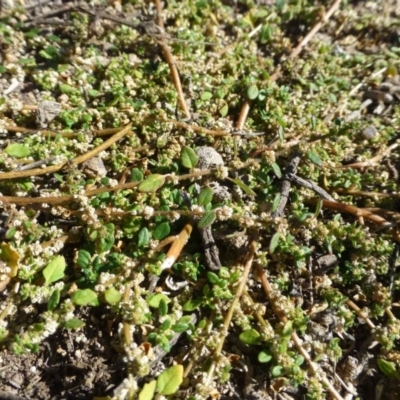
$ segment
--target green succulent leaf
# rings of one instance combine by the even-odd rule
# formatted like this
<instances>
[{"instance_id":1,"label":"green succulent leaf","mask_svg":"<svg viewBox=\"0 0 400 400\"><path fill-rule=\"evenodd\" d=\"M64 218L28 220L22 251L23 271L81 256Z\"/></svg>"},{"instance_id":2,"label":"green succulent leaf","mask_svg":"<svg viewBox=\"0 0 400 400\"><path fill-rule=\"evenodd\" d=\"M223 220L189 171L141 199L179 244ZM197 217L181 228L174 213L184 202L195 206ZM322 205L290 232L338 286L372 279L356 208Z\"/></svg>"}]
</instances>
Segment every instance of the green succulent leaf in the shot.
<instances>
[{"instance_id":1,"label":"green succulent leaf","mask_svg":"<svg viewBox=\"0 0 400 400\"><path fill-rule=\"evenodd\" d=\"M198 204L202 206L205 206L211 203L213 196L213 191L210 187L206 187L202 189L198 197Z\"/></svg>"},{"instance_id":2,"label":"green succulent leaf","mask_svg":"<svg viewBox=\"0 0 400 400\"><path fill-rule=\"evenodd\" d=\"M29 156L31 152L29 148L29 147L26 146L22 144L16 143L14 143L7 146L4 151L9 155L17 158L21 158Z\"/></svg>"},{"instance_id":3,"label":"green succulent leaf","mask_svg":"<svg viewBox=\"0 0 400 400\"><path fill-rule=\"evenodd\" d=\"M273 212L277 210L280 203L281 198L281 194L279 193L277 193L274 198L274 200L272 206L272 210Z\"/></svg>"},{"instance_id":4,"label":"green succulent leaf","mask_svg":"<svg viewBox=\"0 0 400 400\"><path fill-rule=\"evenodd\" d=\"M67 84L59 84L60 91L64 94L71 94L77 91L77 89Z\"/></svg>"},{"instance_id":5,"label":"green succulent leaf","mask_svg":"<svg viewBox=\"0 0 400 400\"><path fill-rule=\"evenodd\" d=\"M116 289L113 287L109 287L104 293L104 297L107 303L111 305L114 305L119 303L122 297L121 293Z\"/></svg>"},{"instance_id":6,"label":"green succulent leaf","mask_svg":"<svg viewBox=\"0 0 400 400\"><path fill-rule=\"evenodd\" d=\"M76 318L72 318L64 323L64 327L67 329L78 329L85 326L86 325L84 321L81 320Z\"/></svg>"},{"instance_id":7,"label":"green succulent leaf","mask_svg":"<svg viewBox=\"0 0 400 400\"><path fill-rule=\"evenodd\" d=\"M57 307L59 303L60 299L60 291L57 289L53 291L53 292L51 295L47 304L47 309L50 311L54 311Z\"/></svg>"},{"instance_id":8,"label":"green succulent leaf","mask_svg":"<svg viewBox=\"0 0 400 400\"><path fill-rule=\"evenodd\" d=\"M272 358L272 354L270 352L263 350L265 351L261 351L258 355L258 361L261 363L265 363L269 362Z\"/></svg>"},{"instance_id":9,"label":"green succulent leaf","mask_svg":"<svg viewBox=\"0 0 400 400\"><path fill-rule=\"evenodd\" d=\"M157 226L153 232L153 235L154 239L159 240L161 240L168 236L170 232L170 226L168 222L163 222Z\"/></svg>"},{"instance_id":10,"label":"green succulent leaf","mask_svg":"<svg viewBox=\"0 0 400 400\"><path fill-rule=\"evenodd\" d=\"M206 101L211 99L212 97L212 93L208 91L204 91L201 95L200 98L201 100Z\"/></svg>"},{"instance_id":11,"label":"green succulent leaf","mask_svg":"<svg viewBox=\"0 0 400 400\"><path fill-rule=\"evenodd\" d=\"M141 229L138 234L138 245L139 247L143 247L147 245L149 243L150 239L150 235L148 229L145 227Z\"/></svg>"},{"instance_id":12,"label":"green succulent leaf","mask_svg":"<svg viewBox=\"0 0 400 400\"><path fill-rule=\"evenodd\" d=\"M133 168L131 171L131 175L130 178L131 182L139 182L143 180L143 174L141 170L137 168Z\"/></svg>"},{"instance_id":13,"label":"green succulent leaf","mask_svg":"<svg viewBox=\"0 0 400 400\"><path fill-rule=\"evenodd\" d=\"M157 391L162 395L171 395L177 392L183 380L183 370L184 370L182 365L175 365L170 367L158 376L157 381Z\"/></svg>"},{"instance_id":14,"label":"green succulent leaf","mask_svg":"<svg viewBox=\"0 0 400 400\"><path fill-rule=\"evenodd\" d=\"M45 279L45 284L46 286L63 278L64 276L64 271L66 267L65 258L62 256L57 256L45 267L43 271L43 275Z\"/></svg>"},{"instance_id":15,"label":"green succulent leaf","mask_svg":"<svg viewBox=\"0 0 400 400\"><path fill-rule=\"evenodd\" d=\"M285 324L282 332L283 336L288 337L290 337L293 331L293 326L292 321L288 320Z\"/></svg>"},{"instance_id":16,"label":"green succulent leaf","mask_svg":"<svg viewBox=\"0 0 400 400\"><path fill-rule=\"evenodd\" d=\"M152 294L147 297L147 303L151 306L149 307L158 308L160 307L160 303L162 300L167 304L169 304L171 301L167 295L160 293L156 293L158 294Z\"/></svg>"},{"instance_id":17,"label":"green succulent leaf","mask_svg":"<svg viewBox=\"0 0 400 400\"><path fill-rule=\"evenodd\" d=\"M97 294L92 290L90 289L80 289L73 293L72 297L72 301L75 305L86 306L97 306L99 303Z\"/></svg>"},{"instance_id":18,"label":"green succulent leaf","mask_svg":"<svg viewBox=\"0 0 400 400\"><path fill-rule=\"evenodd\" d=\"M247 97L249 100L253 100L257 98L259 93L259 90L257 86L255 85L251 85L247 90Z\"/></svg>"},{"instance_id":19,"label":"green succulent leaf","mask_svg":"<svg viewBox=\"0 0 400 400\"><path fill-rule=\"evenodd\" d=\"M216 218L216 214L215 211L211 211L209 212L208 212L202 217L198 223L198 228L203 229L208 227L212 225Z\"/></svg>"},{"instance_id":20,"label":"green succulent leaf","mask_svg":"<svg viewBox=\"0 0 400 400\"><path fill-rule=\"evenodd\" d=\"M139 394L138 399L139 400L151 400L155 397L154 396L156 389L157 381L155 380L153 380L148 383L144 384L143 388Z\"/></svg>"},{"instance_id":21,"label":"green succulent leaf","mask_svg":"<svg viewBox=\"0 0 400 400\"><path fill-rule=\"evenodd\" d=\"M196 153L193 149L187 146L186 146L182 148L181 157L181 162L184 167L191 169L191 168L195 168L198 162L199 158Z\"/></svg>"},{"instance_id":22,"label":"green succulent leaf","mask_svg":"<svg viewBox=\"0 0 400 400\"><path fill-rule=\"evenodd\" d=\"M382 373L387 376L391 378L399 378L399 372L397 371L395 363L393 362L388 361L378 357L377 362L378 366Z\"/></svg>"},{"instance_id":23,"label":"green succulent leaf","mask_svg":"<svg viewBox=\"0 0 400 400\"><path fill-rule=\"evenodd\" d=\"M160 187L164 185L165 181L165 176L160 174L154 174L147 176L145 180L144 180L139 184L138 189L141 192L153 192L157 191Z\"/></svg>"},{"instance_id":24,"label":"green succulent leaf","mask_svg":"<svg viewBox=\"0 0 400 400\"><path fill-rule=\"evenodd\" d=\"M318 166L322 166L323 163L321 159L318 155L318 154L311 150L307 154L308 157L311 162Z\"/></svg>"},{"instance_id":25,"label":"green succulent leaf","mask_svg":"<svg viewBox=\"0 0 400 400\"><path fill-rule=\"evenodd\" d=\"M280 168L278 164L274 162L274 163L271 164L271 166L275 175L280 179L281 177L282 179L282 173Z\"/></svg>"},{"instance_id":26,"label":"green succulent leaf","mask_svg":"<svg viewBox=\"0 0 400 400\"><path fill-rule=\"evenodd\" d=\"M260 343L261 339L259 332L254 329L250 329L245 331L240 334L239 339L244 343L250 345L255 345Z\"/></svg>"},{"instance_id":27,"label":"green succulent leaf","mask_svg":"<svg viewBox=\"0 0 400 400\"><path fill-rule=\"evenodd\" d=\"M86 269L90 266L91 260L91 255L88 251L84 250L79 250L78 253L77 261L77 265L82 269Z\"/></svg>"},{"instance_id":28,"label":"green succulent leaf","mask_svg":"<svg viewBox=\"0 0 400 400\"><path fill-rule=\"evenodd\" d=\"M279 365L277 365L273 367L271 371L272 376L277 377L282 375L283 367Z\"/></svg>"},{"instance_id":29,"label":"green succulent leaf","mask_svg":"<svg viewBox=\"0 0 400 400\"><path fill-rule=\"evenodd\" d=\"M226 178L231 181L241 188L245 193L251 197L255 197L256 195L256 194L250 187L240 180L239 179L235 179L228 177Z\"/></svg>"},{"instance_id":30,"label":"green succulent leaf","mask_svg":"<svg viewBox=\"0 0 400 400\"><path fill-rule=\"evenodd\" d=\"M273 254L278 246L281 236L282 235L278 232L276 232L272 237L270 243L269 250L270 254Z\"/></svg>"},{"instance_id":31,"label":"green succulent leaf","mask_svg":"<svg viewBox=\"0 0 400 400\"><path fill-rule=\"evenodd\" d=\"M202 300L200 299L190 299L192 300L188 300L185 304L184 302L183 309L184 311L191 312L195 310L202 304Z\"/></svg>"}]
</instances>

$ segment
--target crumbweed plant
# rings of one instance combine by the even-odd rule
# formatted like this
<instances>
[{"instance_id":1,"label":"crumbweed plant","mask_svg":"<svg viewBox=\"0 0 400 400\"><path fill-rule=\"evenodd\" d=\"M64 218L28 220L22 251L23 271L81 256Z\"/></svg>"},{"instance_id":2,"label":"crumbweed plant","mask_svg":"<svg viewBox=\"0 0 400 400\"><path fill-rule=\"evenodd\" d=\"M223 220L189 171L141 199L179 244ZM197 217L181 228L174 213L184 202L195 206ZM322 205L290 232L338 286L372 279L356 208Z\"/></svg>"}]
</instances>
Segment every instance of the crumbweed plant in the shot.
<instances>
[{"instance_id":1,"label":"crumbweed plant","mask_svg":"<svg viewBox=\"0 0 400 400\"><path fill-rule=\"evenodd\" d=\"M102 309L98 328L123 359L124 381L111 381L112 390L91 390L103 399L125 399L290 398L367 398L378 382L387 382L394 399L400 374L399 274L397 269L400 240L398 225L400 100L398 10L395 1L370 3L294 1L177 1L157 2L93 0L32 8L26 3L2 2L0 85L0 237L0 337L2 349L22 357L41 353L57 332L68 330L84 337L93 312ZM103 321L112 321L106 331Z\"/></svg>"}]
</instances>

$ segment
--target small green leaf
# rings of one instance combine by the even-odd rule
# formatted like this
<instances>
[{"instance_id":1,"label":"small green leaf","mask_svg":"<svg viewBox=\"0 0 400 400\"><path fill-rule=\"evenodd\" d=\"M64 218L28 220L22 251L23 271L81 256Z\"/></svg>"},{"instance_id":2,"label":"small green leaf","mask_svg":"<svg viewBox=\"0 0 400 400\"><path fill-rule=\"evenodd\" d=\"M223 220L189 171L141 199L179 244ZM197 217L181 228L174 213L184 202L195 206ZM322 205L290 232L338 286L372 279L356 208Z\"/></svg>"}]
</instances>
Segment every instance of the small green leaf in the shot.
<instances>
[{"instance_id":1,"label":"small green leaf","mask_svg":"<svg viewBox=\"0 0 400 400\"><path fill-rule=\"evenodd\" d=\"M85 326L86 325L84 321L81 320L76 318L72 318L64 323L64 327L67 329L78 329Z\"/></svg>"},{"instance_id":2,"label":"small green leaf","mask_svg":"<svg viewBox=\"0 0 400 400\"><path fill-rule=\"evenodd\" d=\"M318 216L320 213L322 208L323 202L321 198L318 198L317 200L316 209L313 215L315 216L313 217L318 217Z\"/></svg>"},{"instance_id":3,"label":"small green leaf","mask_svg":"<svg viewBox=\"0 0 400 400\"><path fill-rule=\"evenodd\" d=\"M54 311L58 305L60 300L60 291L57 289L53 291L53 292L51 295L47 304L47 309L50 311Z\"/></svg>"},{"instance_id":4,"label":"small green leaf","mask_svg":"<svg viewBox=\"0 0 400 400\"><path fill-rule=\"evenodd\" d=\"M305 360L303 356L302 355L298 355L295 359L295 364L299 366L301 366L304 362Z\"/></svg>"},{"instance_id":5,"label":"small green leaf","mask_svg":"<svg viewBox=\"0 0 400 400\"><path fill-rule=\"evenodd\" d=\"M244 343L250 345L255 345L260 343L261 339L259 332L254 329L250 329L245 331L240 334L239 339Z\"/></svg>"},{"instance_id":6,"label":"small green leaf","mask_svg":"<svg viewBox=\"0 0 400 400\"><path fill-rule=\"evenodd\" d=\"M160 174L153 174L151 175L150 175L143 181L139 184L138 189L141 192L154 192L160 188L165 182L165 176Z\"/></svg>"},{"instance_id":7,"label":"small green leaf","mask_svg":"<svg viewBox=\"0 0 400 400\"><path fill-rule=\"evenodd\" d=\"M235 179L228 177L226 178L231 181L241 188L245 193L251 197L255 197L256 195L256 193L248 186L240 180L239 179Z\"/></svg>"},{"instance_id":8,"label":"small green leaf","mask_svg":"<svg viewBox=\"0 0 400 400\"><path fill-rule=\"evenodd\" d=\"M185 323L177 323L171 327L174 332L181 333L185 332L189 329L189 325Z\"/></svg>"},{"instance_id":9,"label":"small green leaf","mask_svg":"<svg viewBox=\"0 0 400 400\"><path fill-rule=\"evenodd\" d=\"M44 50L40 50L39 53L39 55L45 59L50 60L54 57L53 56L49 54Z\"/></svg>"},{"instance_id":10,"label":"small green leaf","mask_svg":"<svg viewBox=\"0 0 400 400\"><path fill-rule=\"evenodd\" d=\"M207 277L209 282L213 284L218 284L220 281L220 279L217 274L214 273L210 271L208 272L207 273Z\"/></svg>"},{"instance_id":11,"label":"small green leaf","mask_svg":"<svg viewBox=\"0 0 400 400\"><path fill-rule=\"evenodd\" d=\"M279 179L282 178L282 173L280 168L278 164L274 162L274 163L271 164L272 169L275 174Z\"/></svg>"},{"instance_id":12,"label":"small green leaf","mask_svg":"<svg viewBox=\"0 0 400 400\"><path fill-rule=\"evenodd\" d=\"M322 161L318 155L318 154L313 151L309 151L307 154L308 157L310 161L318 166L322 166L323 162Z\"/></svg>"},{"instance_id":13,"label":"small green leaf","mask_svg":"<svg viewBox=\"0 0 400 400\"><path fill-rule=\"evenodd\" d=\"M288 320L285 324L282 332L283 336L288 337L290 337L293 331L293 326L292 321Z\"/></svg>"},{"instance_id":14,"label":"small green leaf","mask_svg":"<svg viewBox=\"0 0 400 400\"><path fill-rule=\"evenodd\" d=\"M64 276L64 271L66 267L65 258L62 256L57 256L45 267L43 271L43 275L45 279L45 284L46 286L63 278Z\"/></svg>"},{"instance_id":15,"label":"small green leaf","mask_svg":"<svg viewBox=\"0 0 400 400\"><path fill-rule=\"evenodd\" d=\"M281 194L279 193L277 193L274 198L274 200L272 206L272 210L273 212L277 210L280 203L281 198Z\"/></svg>"},{"instance_id":16,"label":"small green leaf","mask_svg":"<svg viewBox=\"0 0 400 400\"><path fill-rule=\"evenodd\" d=\"M180 159L183 166L190 169L195 168L198 162L199 158L196 153L193 149L187 146L184 146L182 150Z\"/></svg>"},{"instance_id":17,"label":"small green leaf","mask_svg":"<svg viewBox=\"0 0 400 400\"><path fill-rule=\"evenodd\" d=\"M255 85L251 85L247 90L247 97L249 100L253 100L257 98L259 93L259 90L257 86Z\"/></svg>"},{"instance_id":18,"label":"small green leaf","mask_svg":"<svg viewBox=\"0 0 400 400\"><path fill-rule=\"evenodd\" d=\"M141 170L137 168L133 168L131 171L131 175L130 178L131 182L139 182L143 180L143 174Z\"/></svg>"},{"instance_id":19,"label":"small green leaf","mask_svg":"<svg viewBox=\"0 0 400 400\"><path fill-rule=\"evenodd\" d=\"M156 388L157 382L156 380L153 380L148 383L144 384L143 388L139 394L138 399L139 400L152 400L154 396Z\"/></svg>"},{"instance_id":20,"label":"small green leaf","mask_svg":"<svg viewBox=\"0 0 400 400\"><path fill-rule=\"evenodd\" d=\"M269 362L272 358L272 354L269 352L265 351L261 351L258 355L258 361L261 363L265 363Z\"/></svg>"},{"instance_id":21,"label":"small green leaf","mask_svg":"<svg viewBox=\"0 0 400 400\"><path fill-rule=\"evenodd\" d=\"M281 375L282 373L282 371L283 367L279 365L278 365L274 367L273 367L271 371L272 376L277 377Z\"/></svg>"},{"instance_id":22,"label":"small green leaf","mask_svg":"<svg viewBox=\"0 0 400 400\"><path fill-rule=\"evenodd\" d=\"M97 90L93 89L89 89L88 92L89 96L94 97L98 96L101 93Z\"/></svg>"},{"instance_id":23,"label":"small green leaf","mask_svg":"<svg viewBox=\"0 0 400 400\"><path fill-rule=\"evenodd\" d=\"M77 261L77 265L82 269L87 269L89 266L91 262L91 255L88 251L84 250L79 250L78 253Z\"/></svg>"},{"instance_id":24,"label":"small green leaf","mask_svg":"<svg viewBox=\"0 0 400 400\"><path fill-rule=\"evenodd\" d=\"M279 243L280 238L281 236L279 232L276 232L272 237L270 243L269 250L270 254L273 254L277 247Z\"/></svg>"},{"instance_id":25,"label":"small green leaf","mask_svg":"<svg viewBox=\"0 0 400 400\"><path fill-rule=\"evenodd\" d=\"M160 316L164 316L167 315L168 311L168 305L167 301L163 298L162 298L159 303L159 308L158 306ZM168 301L171 301L168 299L167 297Z\"/></svg>"},{"instance_id":26,"label":"small green leaf","mask_svg":"<svg viewBox=\"0 0 400 400\"><path fill-rule=\"evenodd\" d=\"M390 362L385 360L381 358L378 358L377 361L378 366L382 373L387 376L391 378L397 378L399 374L398 373L396 369L396 366L394 362Z\"/></svg>"},{"instance_id":27,"label":"small green leaf","mask_svg":"<svg viewBox=\"0 0 400 400\"><path fill-rule=\"evenodd\" d=\"M147 302L150 306L151 307L155 308L159 308L161 300L162 300L167 304L171 302L171 301L165 294L159 293L155 293L157 294L152 294L147 297Z\"/></svg>"},{"instance_id":28,"label":"small green leaf","mask_svg":"<svg viewBox=\"0 0 400 400\"><path fill-rule=\"evenodd\" d=\"M213 196L213 191L210 187L206 187L202 189L198 197L198 204L202 206L206 206L207 204L211 203Z\"/></svg>"},{"instance_id":29,"label":"small green leaf","mask_svg":"<svg viewBox=\"0 0 400 400\"><path fill-rule=\"evenodd\" d=\"M14 143L7 146L4 151L9 155L14 157L21 158L29 156L31 152L29 148L29 147L26 146L22 144L16 143Z\"/></svg>"},{"instance_id":30,"label":"small green leaf","mask_svg":"<svg viewBox=\"0 0 400 400\"><path fill-rule=\"evenodd\" d=\"M168 222L163 222L157 226L153 232L153 235L154 239L159 240L161 240L168 236L170 232L170 226Z\"/></svg>"},{"instance_id":31,"label":"small green leaf","mask_svg":"<svg viewBox=\"0 0 400 400\"><path fill-rule=\"evenodd\" d=\"M202 304L202 300L200 299L190 299L192 300L188 300L185 304L184 302L183 309L184 311L191 312L195 310Z\"/></svg>"},{"instance_id":32,"label":"small green leaf","mask_svg":"<svg viewBox=\"0 0 400 400\"><path fill-rule=\"evenodd\" d=\"M113 305L118 304L120 301L122 296L120 292L116 289L113 287L109 287L104 293L104 295L105 299L108 304Z\"/></svg>"},{"instance_id":33,"label":"small green leaf","mask_svg":"<svg viewBox=\"0 0 400 400\"><path fill-rule=\"evenodd\" d=\"M99 249L100 253L102 253L110 250L114 244L115 240L114 235L115 228L114 224L110 223L109 223L105 225L105 227L107 232L106 236L100 238L99 243Z\"/></svg>"},{"instance_id":34,"label":"small green leaf","mask_svg":"<svg viewBox=\"0 0 400 400\"><path fill-rule=\"evenodd\" d=\"M183 380L183 373L184 369L182 365L175 365L170 367L158 376L157 381L157 391L162 395L171 395L177 392Z\"/></svg>"},{"instance_id":35,"label":"small green leaf","mask_svg":"<svg viewBox=\"0 0 400 400\"><path fill-rule=\"evenodd\" d=\"M211 99L212 97L212 93L207 91L205 91L201 94L200 98L201 100L206 101Z\"/></svg>"},{"instance_id":36,"label":"small green leaf","mask_svg":"<svg viewBox=\"0 0 400 400\"><path fill-rule=\"evenodd\" d=\"M160 330L164 331L169 330L171 326L171 322L170 318L168 318L161 324L160 329Z\"/></svg>"},{"instance_id":37,"label":"small green leaf","mask_svg":"<svg viewBox=\"0 0 400 400\"><path fill-rule=\"evenodd\" d=\"M147 245L149 242L150 241L150 237L148 229L145 227L141 229L138 234L138 245L139 247L143 247Z\"/></svg>"},{"instance_id":38,"label":"small green leaf","mask_svg":"<svg viewBox=\"0 0 400 400\"><path fill-rule=\"evenodd\" d=\"M72 93L76 92L77 89L67 84L59 84L60 91L64 94L72 94Z\"/></svg>"},{"instance_id":39,"label":"small green leaf","mask_svg":"<svg viewBox=\"0 0 400 400\"><path fill-rule=\"evenodd\" d=\"M219 113L221 117L225 117L228 113L229 109L229 106L226 104L225 104L219 109Z\"/></svg>"},{"instance_id":40,"label":"small green leaf","mask_svg":"<svg viewBox=\"0 0 400 400\"><path fill-rule=\"evenodd\" d=\"M72 298L72 302L77 305L84 306L89 306L87 305L96 306L99 304L97 295L93 290L89 289L80 289L73 293Z\"/></svg>"},{"instance_id":41,"label":"small green leaf","mask_svg":"<svg viewBox=\"0 0 400 400\"><path fill-rule=\"evenodd\" d=\"M14 236L17 230L17 228L15 227L10 227L12 228L8 229L5 235L6 239L12 239Z\"/></svg>"},{"instance_id":42,"label":"small green leaf","mask_svg":"<svg viewBox=\"0 0 400 400\"><path fill-rule=\"evenodd\" d=\"M212 225L216 218L216 214L215 211L211 211L209 212L208 212L202 217L198 223L198 227L199 229L203 229Z\"/></svg>"}]
</instances>

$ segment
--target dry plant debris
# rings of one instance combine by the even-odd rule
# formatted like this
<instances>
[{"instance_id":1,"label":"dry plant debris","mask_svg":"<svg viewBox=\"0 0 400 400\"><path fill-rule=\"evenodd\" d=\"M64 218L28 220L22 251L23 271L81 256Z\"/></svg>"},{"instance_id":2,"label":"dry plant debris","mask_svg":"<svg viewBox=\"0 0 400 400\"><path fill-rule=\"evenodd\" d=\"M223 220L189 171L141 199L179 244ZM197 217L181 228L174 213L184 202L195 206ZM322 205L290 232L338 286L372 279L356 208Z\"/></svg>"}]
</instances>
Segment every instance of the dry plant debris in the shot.
<instances>
[{"instance_id":1,"label":"dry plant debris","mask_svg":"<svg viewBox=\"0 0 400 400\"><path fill-rule=\"evenodd\" d=\"M93 398L102 399L369 399L386 400L400 397L400 324L399 223L400 35L398 2L215 0L211 1L1 0L0 19L0 398L35 399Z\"/></svg>"}]
</instances>

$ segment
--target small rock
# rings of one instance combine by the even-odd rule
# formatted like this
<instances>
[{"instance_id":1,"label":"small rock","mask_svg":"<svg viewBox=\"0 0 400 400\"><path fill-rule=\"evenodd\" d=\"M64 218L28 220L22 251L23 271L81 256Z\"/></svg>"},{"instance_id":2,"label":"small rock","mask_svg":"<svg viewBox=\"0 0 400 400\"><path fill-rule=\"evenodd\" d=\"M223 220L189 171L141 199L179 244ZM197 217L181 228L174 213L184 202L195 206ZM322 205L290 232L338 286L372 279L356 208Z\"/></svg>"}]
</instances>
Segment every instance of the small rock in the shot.
<instances>
[{"instance_id":1,"label":"small rock","mask_svg":"<svg viewBox=\"0 0 400 400\"><path fill-rule=\"evenodd\" d=\"M232 195L229 188L226 186L221 185L217 182L212 182L210 185L213 191L214 198L215 198L217 202L229 201L232 199Z\"/></svg>"},{"instance_id":2,"label":"small rock","mask_svg":"<svg viewBox=\"0 0 400 400\"><path fill-rule=\"evenodd\" d=\"M370 140L377 136L378 132L376 128L373 126L371 125L367 127L362 131L362 137L363 135L364 139Z\"/></svg>"},{"instance_id":3,"label":"small rock","mask_svg":"<svg viewBox=\"0 0 400 400\"><path fill-rule=\"evenodd\" d=\"M195 150L197 155L199 158L198 165L197 163L197 168L202 169L207 169L212 168L218 166L223 166L224 162L221 156L214 148L206 146L201 146L203 147L199 147Z\"/></svg>"},{"instance_id":4,"label":"small rock","mask_svg":"<svg viewBox=\"0 0 400 400\"><path fill-rule=\"evenodd\" d=\"M101 178L107 175L107 171L101 158L97 157L93 157L87 161L82 164L83 172L88 176L92 178Z\"/></svg>"},{"instance_id":5,"label":"small rock","mask_svg":"<svg viewBox=\"0 0 400 400\"><path fill-rule=\"evenodd\" d=\"M60 114L60 113L62 109L62 105L56 102L52 101L43 101L39 103L39 104L37 112L37 125L38 123L40 129L46 128L51 121Z\"/></svg>"}]
</instances>

